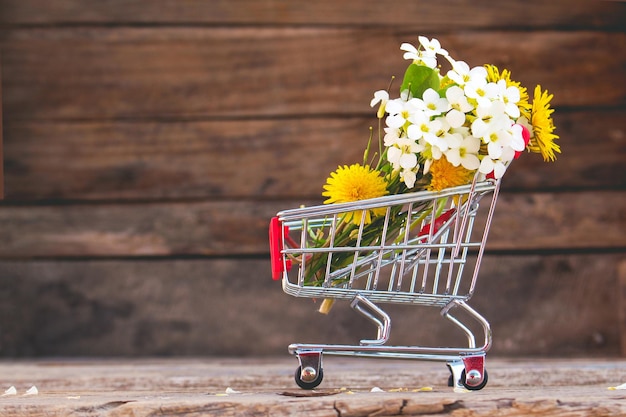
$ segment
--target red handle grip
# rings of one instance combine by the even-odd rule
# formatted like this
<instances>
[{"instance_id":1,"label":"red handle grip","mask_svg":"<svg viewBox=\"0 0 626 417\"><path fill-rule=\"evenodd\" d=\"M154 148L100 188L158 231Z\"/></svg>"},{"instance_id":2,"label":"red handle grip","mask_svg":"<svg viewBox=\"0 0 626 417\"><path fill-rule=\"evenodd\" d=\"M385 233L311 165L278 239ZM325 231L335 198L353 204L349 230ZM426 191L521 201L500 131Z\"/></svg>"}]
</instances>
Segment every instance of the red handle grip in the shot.
<instances>
[{"instance_id":1,"label":"red handle grip","mask_svg":"<svg viewBox=\"0 0 626 417\"><path fill-rule=\"evenodd\" d=\"M282 225L282 223L277 217L273 217L270 222L269 229L269 237L270 255L272 276L273 280L280 280L286 263L287 270L290 268L290 261L284 262L284 257L282 253L283 247L283 231L287 236L288 230L287 226Z\"/></svg>"}]
</instances>

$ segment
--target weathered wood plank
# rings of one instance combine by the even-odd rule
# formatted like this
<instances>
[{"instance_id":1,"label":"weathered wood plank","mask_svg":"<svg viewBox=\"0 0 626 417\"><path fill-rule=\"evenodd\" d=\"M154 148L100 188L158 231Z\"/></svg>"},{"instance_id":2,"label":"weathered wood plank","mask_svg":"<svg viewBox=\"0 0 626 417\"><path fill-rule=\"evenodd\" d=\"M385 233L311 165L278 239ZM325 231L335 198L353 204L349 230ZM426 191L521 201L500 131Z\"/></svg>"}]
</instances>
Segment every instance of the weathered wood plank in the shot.
<instances>
[{"instance_id":1,"label":"weathered wood plank","mask_svg":"<svg viewBox=\"0 0 626 417\"><path fill-rule=\"evenodd\" d=\"M339 165L360 162L368 139L370 125L377 133L377 122L373 113L371 117L267 120L152 122L14 122L5 124L6 198L13 201L66 200L220 198L318 198L327 175ZM623 169L626 158L626 110L557 111L555 120L563 152L555 163L545 163L537 154L524 155L511 166L503 185L506 191L523 190L612 189L626 187Z\"/></svg>"},{"instance_id":2,"label":"weathered wood plank","mask_svg":"<svg viewBox=\"0 0 626 417\"><path fill-rule=\"evenodd\" d=\"M268 221L282 206L278 203L257 203L249 201L225 201L227 202L143 204L120 205L114 204L39 207L35 206L3 207L0 211L1 222L0 239L3 257L55 257L59 256L80 257L119 256L208 255L219 255L223 256L267 253Z\"/></svg>"},{"instance_id":3,"label":"weathered wood plank","mask_svg":"<svg viewBox=\"0 0 626 417\"><path fill-rule=\"evenodd\" d=\"M394 26L413 27L422 31L451 26L457 29L478 29L495 27L520 28L566 28L621 27L625 13L624 6L621 2L579 0L527 1L506 1L494 8L491 0L477 0L470 3L462 0L456 0L437 3L365 0L344 2L328 0L296 3L286 0L263 2L252 0L235 1L221 0L204 1L198 0L186 0L183 7L177 0L161 0L157 1L141 0L129 1L115 0L87 5L79 0L58 0L53 2L42 0L1 0L0 5L0 24L7 24L145 24L166 23L189 24L338 25Z\"/></svg>"},{"instance_id":4,"label":"weathered wood plank","mask_svg":"<svg viewBox=\"0 0 626 417\"><path fill-rule=\"evenodd\" d=\"M186 122L92 123L33 123L7 124L7 194L10 199L26 200L41 199L85 199L206 198L237 197L258 198L296 196L319 196L326 176L340 164L361 160L369 135L369 120L321 118L317 119Z\"/></svg>"},{"instance_id":5,"label":"weathered wood plank","mask_svg":"<svg viewBox=\"0 0 626 417\"><path fill-rule=\"evenodd\" d=\"M296 362L292 357L275 358L135 358L27 361L5 361L0 364L0 374L9 376L19 395L2 397L2 417L66 417L104 415L108 417L191 416L235 417L240 416L258 416L289 417L293 416L324 417L406 416L537 417L616 417L626 414L622 392L606 389L621 380L626 368L625 362L614 359L588 359L512 360L488 358L489 384L479 393L462 395L446 385L446 371L443 363L407 361L393 361L341 358L325 358L325 377L321 387L313 391L305 391L295 387L291 373ZM39 396L25 396L19 394L32 385L39 387ZM225 387L230 387L237 393L225 394ZM378 387L386 392L371 393L373 387ZM418 391L422 387L432 387L428 392Z\"/></svg>"},{"instance_id":6,"label":"weathered wood plank","mask_svg":"<svg viewBox=\"0 0 626 417\"><path fill-rule=\"evenodd\" d=\"M286 344L315 337L331 342L354 341L372 334L371 324L357 321L346 306L338 306L330 318L311 321L311 301L287 298L269 278L266 222L274 212L317 198L324 178L338 164L360 160L372 113L368 105L372 92L385 87L391 75L401 75L406 65L398 46L422 33L438 37L453 55L474 65L489 62L512 69L514 77L529 86L539 82L555 94L555 106L568 109L556 117L564 152L556 165L544 164L535 158L523 158L512 167L504 188L525 193L502 193L474 305L492 321L496 337L495 353L507 355L616 355L623 351L623 279L625 180L623 176L626 85L614 82L626 76L626 37L622 29L626 11L624 2L514 0L494 8L490 0L403 4L402 8L371 0L350 2L224 1L155 2L110 0L87 7L80 1L0 0L0 47L3 55L4 131L8 202L0 207L0 355L225 355L284 354ZM414 338L425 336L425 343L450 344L465 338L452 336L435 311L416 316L394 307L398 344L414 344ZM496 251L540 254L544 249L577 255L496 256ZM590 191L554 193L558 188ZM46 205L51 199L65 205Z\"/></svg>"},{"instance_id":7,"label":"weathered wood plank","mask_svg":"<svg viewBox=\"0 0 626 417\"><path fill-rule=\"evenodd\" d=\"M472 395L463 395L446 386L445 365L438 363L327 358L324 385L313 392L296 389L290 374L295 361L289 358L172 358L134 359L107 359L24 361L0 363L0 373L11 376L20 394L24 385L42 387L38 396L14 396L2 398L3 417L61 417L103 415L114 417L142 417L158 415L234 417L251 415L333 417L395 416L422 416L579 417L622 416L626 411L621 393L605 389L620 379L626 368L622 361L611 359L534 360L530 361L489 359L489 383L486 389ZM224 387L231 387L239 392L227 395ZM387 392L370 393L373 387L381 388ZM428 392L416 391L426 386L433 388Z\"/></svg>"},{"instance_id":8,"label":"weathered wood plank","mask_svg":"<svg viewBox=\"0 0 626 417\"><path fill-rule=\"evenodd\" d=\"M622 236L626 227L626 191L610 192L593 192L519 194L500 194L492 228L489 235L488 248L493 250L575 249L596 248L598 249L626 248L626 242Z\"/></svg>"},{"instance_id":9,"label":"weathered wood plank","mask_svg":"<svg viewBox=\"0 0 626 417\"><path fill-rule=\"evenodd\" d=\"M7 120L46 119L173 118L203 117L209 118L327 114L345 115L370 111L369 104L373 91L386 87L392 75L401 76L406 66L398 47L402 41L416 42L416 34L398 30L374 31L367 29L293 28L68 28L8 30L0 45L3 50L5 116ZM488 62L511 69L515 79L531 86L539 83L553 93L555 106L619 106L625 104L626 84L613 82L626 76L626 56L614 52L626 49L626 32L511 32L493 32L435 33L454 56L475 66Z\"/></svg>"},{"instance_id":10,"label":"weathered wood plank","mask_svg":"<svg viewBox=\"0 0 626 417\"><path fill-rule=\"evenodd\" d=\"M624 161L626 161L626 118L623 110L595 109L597 110L555 112L554 119L557 133L561 138L557 141L561 146L562 154L557 155L557 161L553 163L546 163L535 155L524 155L512 164L503 181L504 190L552 189L559 190L591 188L595 189L626 188L626 175L624 175Z\"/></svg>"},{"instance_id":11,"label":"weathered wood plank","mask_svg":"<svg viewBox=\"0 0 626 417\"><path fill-rule=\"evenodd\" d=\"M2 95L2 82L0 82L0 196L0 200L4 198L4 162L3 141L3 126ZM0 81L2 80L2 62L0 58Z\"/></svg>"},{"instance_id":12,"label":"weathered wood plank","mask_svg":"<svg viewBox=\"0 0 626 417\"><path fill-rule=\"evenodd\" d=\"M116 204L0 207L0 258L110 257L211 255L216 256L247 255L260 255L268 253L267 230L270 217L280 210L297 207L302 203L309 205L312 201L288 201L270 202L230 201L209 202ZM524 250L528 251L601 249L614 250L626 247L626 191L606 192L501 194L487 246L488 250L497 251Z\"/></svg>"},{"instance_id":13,"label":"weathered wood plank","mask_svg":"<svg viewBox=\"0 0 626 417\"><path fill-rule=\"evenodd\" d=\"M0 261L0 321L2 325L0 352L3 356L88 356L219 355L286 355L286 345L296 342L355 343L376 333L372 324L352 311L346 303L338 303L327 317L315 312L317 304L309 299L293 298L283 293L279 283L270 279L269 261L245 259L214 260L137 261ZM476 294L470 303L491 322L494 336L493 355L600 355L607 356L620 354L620 333L618 313L618 268L624 254L578 254L574 256L561 255L507 256L487 255L483 261ZM391 343L402 345L465 347L466 337L434 309L384 304L393 321Z\"/></svg>"},{"instance_id":14,"label":"weathered wood plank","mask_svg":"<svg viewBox=\"0 0 626 417\"><path fill-rule=\"evenodd\" d=\"M617 281L618 287L617 291L619 326L620 324L620 343L622 356L626 356L626 258L617 265Z\"/></svg>"}]
</instances>

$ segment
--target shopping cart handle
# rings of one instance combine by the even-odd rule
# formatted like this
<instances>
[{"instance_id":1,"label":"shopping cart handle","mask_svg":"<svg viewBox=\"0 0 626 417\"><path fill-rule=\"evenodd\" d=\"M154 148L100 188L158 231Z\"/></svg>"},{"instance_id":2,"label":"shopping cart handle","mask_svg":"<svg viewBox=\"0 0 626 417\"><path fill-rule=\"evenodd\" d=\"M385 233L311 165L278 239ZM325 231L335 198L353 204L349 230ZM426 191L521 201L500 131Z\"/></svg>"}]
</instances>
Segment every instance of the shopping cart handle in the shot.
<instances>
[{"instance_id":1,"label":"shopping cart handle","mask_svg":"<svg viewBox=\"0 0 626 417\"><path fill-rule=\"evenodd\" d=\"M290 261L283 262L284 260L282 252L283 248L282 238L283 240L283 233L288 234L288 227L281 224L283 223L277 217L273 217L270 222L269 229L269 237L270 255L272 276L273 280L280 280L286 264L286 267L289 269L291 265Z\"/></svg>"}]
</instances>

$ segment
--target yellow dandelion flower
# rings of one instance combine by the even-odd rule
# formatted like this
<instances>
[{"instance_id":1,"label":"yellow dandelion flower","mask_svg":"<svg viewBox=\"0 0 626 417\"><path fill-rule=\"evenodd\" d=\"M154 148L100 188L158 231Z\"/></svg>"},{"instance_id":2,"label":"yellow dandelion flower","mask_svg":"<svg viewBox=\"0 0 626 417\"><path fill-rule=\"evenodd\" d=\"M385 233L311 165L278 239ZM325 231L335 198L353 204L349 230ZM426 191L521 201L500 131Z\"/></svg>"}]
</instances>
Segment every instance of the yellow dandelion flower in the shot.
<instances>
[{"instance_id":1,"label":"yellow dandelion flower","mask_svg":"<svg viewBox=\"0 0 626 417\"><path fill-rule=\"evenodd\" d=\"M446 188L467 184L471 182L474 175L475 171L465 169L462 165L455 167L443 157L441 159L432 161L429 171L431 174L431 180L427 188L429 191L440 191Z\"/></svg>"},{"instance_id":2,"label":"yellow dandelion flower","mask_svg":"<svg viewBox=\"0 0 626 417\"><path fill-rule=\"evenodd\" d=\"M531 122L534 135L531 137L528 149L533 152L540 153L543 157L544 161L553 161L557 159L555 153L560 153L560 146L554 142L559 136L553 133L555 127L551 116L554 111L550 106L550 102L553 97L553 94L548 94L547 90L542 91L539 85L535 88L534 97L532 105Z\"/></svg>"},{"instance_id":3,"label":"yellow dandelion flower","mask_svg":"<svg viewBox=\"0 0 626 417\"><path fill-rule=\"evenodd\" d=\"M495 65L487 64L483 66L487 69L487 82L496 82L502 79L506 81L507 87L513 86L518 88L520 92L520 99L517 105L520 111L521 115L530 120L531 109L531 105L529 102L529 96L526 88L522 86L519 82L510 79L511 74L509 70L505 69L500 73L499 69Z\"/></svg>"},{"instance_id":4,"label":"yellow dandelion flower","mask_svg":"<svg viewBox=\"0 0 626 417\"><path fill-rule=\"evenodd\" d=\"M363 166L359 164L354 164L350 166L344 165L331 174L323 188L325 189L322 195L329 198L323 202L326 204L350 202L383 196L388 193L385 180L378 171L372 169L368 166ZM360 223L363 210L358 210L345 215L344 220L358 225ZM384 215L386 211L384 207L378 209L366 210L365 219L366 224L370 223L373 215Z\"/></svg>"}]
</instances>

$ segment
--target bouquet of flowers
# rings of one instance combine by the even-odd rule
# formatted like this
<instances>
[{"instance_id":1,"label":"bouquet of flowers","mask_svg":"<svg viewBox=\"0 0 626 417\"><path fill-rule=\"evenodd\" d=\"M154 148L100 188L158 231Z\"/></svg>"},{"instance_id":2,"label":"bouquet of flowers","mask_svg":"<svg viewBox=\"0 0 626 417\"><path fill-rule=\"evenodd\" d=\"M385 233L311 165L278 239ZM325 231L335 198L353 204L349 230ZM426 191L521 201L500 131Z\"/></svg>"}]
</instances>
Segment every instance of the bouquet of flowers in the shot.
<instances>
[{"instance_id":1,"label":"bouquet of flowers","mask_svg":"<svg viewBox=\"0 0 626 417\"><path fill-rule=\"evenodd\" d=\"M453 59L437 40L420 36L418 48L406 42L400 46L405 58L411 61L404 75L398 97L391 97L388 90L375 91L371 107L378 105L378 150L371 156L372 134L365 150L362 164L345 165L332 172L323 188L324 203L342 203L402 193L426 190L439 191L447 188L471 183L475 177L479 180L491 179L496 181L502 178L509 164L526 151L540 154L545 161L554 161L561 148L555 141L559 137L555 134L550 103L553 96L539 86L535 86L532 103L526 88L512 79L509 71L489 64L472 68L467 63ZM363 218L365 226L363 236L376 240L377 219L385 212L374 209L366 212L358 211L347 214L341 220L336 239L348 246ZM312 260L307 281L310 285L320 285L323 280L319 273L325 263L324 255ZM444 75L437 61L439 57L448 61L450 68ZM317 230L316 244L322 247L328 243L326 237ZM337 256L332 261L338 267L347 260ZM401 230L403 225L398 224L396 229ZM323 304L320 311L326 312Z\"/></svg>"}]
</instances>

